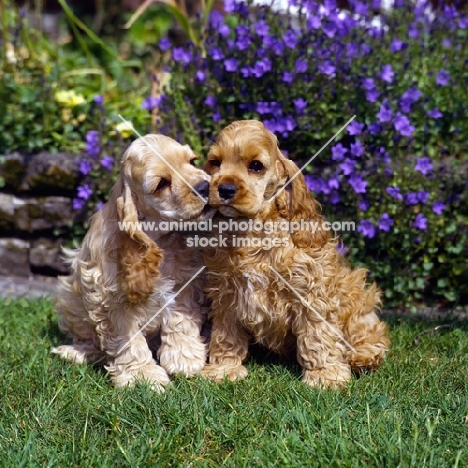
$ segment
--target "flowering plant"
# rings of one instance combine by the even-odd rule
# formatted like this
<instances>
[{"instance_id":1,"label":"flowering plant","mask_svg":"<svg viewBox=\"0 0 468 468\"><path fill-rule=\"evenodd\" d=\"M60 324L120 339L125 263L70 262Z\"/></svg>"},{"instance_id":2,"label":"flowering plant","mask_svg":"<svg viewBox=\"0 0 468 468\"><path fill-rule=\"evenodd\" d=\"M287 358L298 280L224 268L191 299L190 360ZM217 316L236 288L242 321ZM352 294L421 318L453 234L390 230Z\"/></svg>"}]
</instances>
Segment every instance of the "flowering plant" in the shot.
<instances>
[{"instance_id":1,"label":"flowering plant","mask_svg":"<svg viewBox=\"0 0 468 468\"><path fill-rule=\"evenodd\" d=\"M358 231L341 235L354 262L365 265L384 290L387 305L468 301L468 193L466 172L468 168L468 121L464 116L468 103L468 62L462 53L468 38L468 17L447 5L436 15L429 12L427 5L398 2L393 11L373 15L380 3L351 2L351 12L338 11L333 0L327 0L321 5L313 0L303 1L300 6L292 0L287 11L279 14L267 7L255 7L229 0L225 3L227 16L212 12L202 50L190 42L183 47L171 45L167 38L160 41L161 63L171 74L171 82L157 103L161 120L161 131L190 144L199 152L205 152L220 129L237 119L259 119L279 137L281 147L302 167L351 117L356 117L328 148L305 169L308 186L323 205L323 213L328 219L355 220Z\"/></svg>"}]
</instances>

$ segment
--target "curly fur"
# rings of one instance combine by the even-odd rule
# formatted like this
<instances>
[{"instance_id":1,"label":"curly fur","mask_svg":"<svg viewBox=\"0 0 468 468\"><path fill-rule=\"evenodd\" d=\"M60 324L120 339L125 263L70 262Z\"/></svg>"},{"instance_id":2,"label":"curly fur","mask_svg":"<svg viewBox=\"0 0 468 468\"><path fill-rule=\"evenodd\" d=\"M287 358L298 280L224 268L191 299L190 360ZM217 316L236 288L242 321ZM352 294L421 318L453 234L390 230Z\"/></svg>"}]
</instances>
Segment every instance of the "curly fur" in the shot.
<instances>
[{"instance_id":1,"label":"curly fur","mask_svg":"<svg viewBox=\"0 0 468 468\"><path fill-rule=\"evenodd\" d=\"M233 380L247 377L247 371L243 364L247 360L250 342L258 343L280 354L295 354L303 370L303 381L312 386L341 386L350 380L352 369L358 372L378 368L389 346L386 327L374 312L380 301L380 292L376 284L366 285L366 269L351 269L337 250L337 241L327 230L303 230L294 233L280 231L270 235L286 241L279 246L267 250L257 247L232 247L207 249L204 256L207 267L207 293L212 302L213 325L209 350L209 363L202 372L205 377L217 380L227 378ZM297 176L298 168L293 162L285 158L278 148L276 137L257 121L237 121L224 129L211 149L205 169L212 176L209 201L223 216L254 219L258 221L322 221L319 204L311 195L301 174ZM231 198L221 195L222 186L235 186L235 195ZM264 167L261 172L248 170L252 161L260 161ZM242 232L243 237L269 237L264 232ZM282 189L288 181L292 182Z\"/></svg>"},{"instance_id":2,"label":"curly fur","mask_svg":"<svg viewBox=\"0 0 468 468\"><path fill-rule=\"evenodd\" d=\"M145 231L131 225L121 231L117 222L184 220L204 220L212 216L213 210L207 210L205 204L179 176L194 187L206 192L210 177L190 163L196 157L189 148L161 135L148 135L133 142L122 158L121 174L111 191L109 201L93 217L81 248L74 250L64 249L72 270L71 276L61 277L57 300L60 330L73 339L72 345L58 346L51 351L77 364L100 361L105 364L115 387L130 385L137 379L148 380L156 391L161 391L169 382L168 373L192 376L199 372L205 364L206 352L200 332L207 310L204 306L203 277L198 277L173 301L173 293L179 290L203 265L202 252L187 248L183 233L170 233L163 231ZM158 352L160 365L155 361L150 344L157 341L161 342Z\"/></svg>"}]
</instances>

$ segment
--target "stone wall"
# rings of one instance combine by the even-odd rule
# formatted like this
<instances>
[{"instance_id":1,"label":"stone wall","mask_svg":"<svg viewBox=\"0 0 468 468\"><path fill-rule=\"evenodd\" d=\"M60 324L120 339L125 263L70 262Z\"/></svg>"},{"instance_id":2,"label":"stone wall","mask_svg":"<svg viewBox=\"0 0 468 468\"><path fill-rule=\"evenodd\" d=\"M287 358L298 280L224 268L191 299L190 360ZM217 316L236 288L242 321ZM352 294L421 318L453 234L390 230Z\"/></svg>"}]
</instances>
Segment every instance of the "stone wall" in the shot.
<instances>
[{"instance_id":1,"label":"stone wall","mask_svg":"<svg viewBox=\"0 0 468 468\"><path fill-rule=\"evenodd\" d=\"M72 209L72 199L80 182L81 176L78 170L78 162L81 156L63 153L53 154L45 152L35 155L26 155L17 152L4 156L0 156L0 178L3 182L0 192L0 275L7 276L13 275L26 277L35 274L55 276L69 272L60 257L60 248L68 238L70 224L74 221L79 221L78 214Z\"/></svg>"}]
</instances>

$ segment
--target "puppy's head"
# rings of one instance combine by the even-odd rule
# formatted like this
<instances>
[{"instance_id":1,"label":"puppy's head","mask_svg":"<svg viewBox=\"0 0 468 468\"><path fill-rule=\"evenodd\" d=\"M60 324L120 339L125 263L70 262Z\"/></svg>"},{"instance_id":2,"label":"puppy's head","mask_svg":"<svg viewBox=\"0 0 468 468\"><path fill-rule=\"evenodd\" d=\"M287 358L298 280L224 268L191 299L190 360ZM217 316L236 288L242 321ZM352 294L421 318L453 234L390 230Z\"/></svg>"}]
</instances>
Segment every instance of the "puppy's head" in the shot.
<instances>
[{"instance_id":1,"label":"puppy's head","mask_svg":"<svg viewBox=\"0 0 468 468\"><path fill-rule=\"evenodd\" d=\"M243 217L254 218L260 215L267 217L272 216L272 211L279 217L291 221L303 221L321 220L318 203L310 194L300 169L279 151L277 137L267 130L261 122L252 120L234 122L222 130L213 146L211 147L205 169L212 178L210 186L209 203L223 215L229 217ZM298 231L291 235L297 246L320 246L327 242L329 237L328 231L318 230L315 234L305 231Z\"/></svg>"},{"instance_id":2,"label":"puppy's head","mask_svg":"<svg viewBox=\"0 0 468 468\"><path fill-rule=\"evenodd\" d=\"M280 155L276 136L267 130L261 122L252 120L246 120L233 123L221 131L215 143L210 149L205 171L213 177L210 188L210 205L218 209L221 214L231 217L244 216L251 218L255 217L262 209L265 200L272 197L280 185L284 184L285 178L280 175L280 171L278 167Z\"/></svg>"},{"instance_id":3,"label":"puppy's head","mask_svg":"<svg viewBox=\"0 0 468 468\"><path fill-rule=\"evenodd\" d=\"M124 183L130 188L140 219L155 220L188 220L204 218L208 211L207 202L210 177L203 171L195 166L196 156L189 146L183 146L171 138L161 135L150 134L135 140L124 155L122 161L122 176Z\"/></svg>"}]
</instances>

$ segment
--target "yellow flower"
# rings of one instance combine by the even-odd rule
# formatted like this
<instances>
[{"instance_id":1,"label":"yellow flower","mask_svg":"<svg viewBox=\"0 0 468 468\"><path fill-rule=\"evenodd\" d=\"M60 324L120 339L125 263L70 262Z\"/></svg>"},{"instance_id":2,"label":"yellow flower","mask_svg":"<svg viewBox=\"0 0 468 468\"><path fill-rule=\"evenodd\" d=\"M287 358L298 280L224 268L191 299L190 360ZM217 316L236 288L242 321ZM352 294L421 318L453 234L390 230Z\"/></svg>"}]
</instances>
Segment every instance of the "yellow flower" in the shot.
<instances>
[{"instance_id":1,"label":"yellow flower","mask_svg":"<svg viewBox=\"0 0 468 468\"><path fill-rule=\"evenodd\" d=\"M67 91L63 90L61 91L57 91L54 96L56 101L65 106L74 107L78 105L82 104L86 102L84 98L81 94L77 94L74 90Z\"/></svg>"},{"instance_id":2,"label":"yellow flower","mask_svg":"<svg viewBox=\"0 0 468 468\"><path fill-rule=\"evenodd\" d=\"M116 125L115 130L123 136L123 138L127 138L130 137L133 131L133 127L132 123L130 121L126 122L122 122Z\"/></svg>"}]
</instances>

